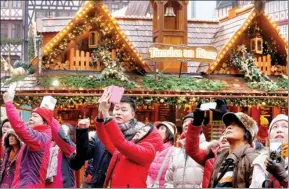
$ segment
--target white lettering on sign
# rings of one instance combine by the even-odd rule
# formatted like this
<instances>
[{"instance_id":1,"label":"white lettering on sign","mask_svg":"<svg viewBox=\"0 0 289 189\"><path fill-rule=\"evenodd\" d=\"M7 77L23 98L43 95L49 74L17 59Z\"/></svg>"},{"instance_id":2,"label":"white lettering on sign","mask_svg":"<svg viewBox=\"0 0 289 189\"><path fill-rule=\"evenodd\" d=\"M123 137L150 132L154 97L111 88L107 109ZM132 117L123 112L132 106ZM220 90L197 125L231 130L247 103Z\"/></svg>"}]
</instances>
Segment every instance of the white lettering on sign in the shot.
<instances>
[{"instance_id":1,"label":"white lettering on sign","mask_svg":"<svg viewBox=\"0 0 289 189\"><path fill-rule=\"evenodd\" d=\"M176 58L182 57L182 50L178 49L173 49L173 47L171 47L168 49L159 49L154 47L149 49L151 59L152 58L169 57L178 57Z\"/></svg>"},{"instance_id":2,"label":"white lettering on sign","mask_svg":"<svg viewBox=\"0 0 289 189\"><path fill-rule=\"evenodd\" d=\"M211 59L215 60L217 56L217 53L215 52L206 51L206 50L201 48L197 48L196 58L207 59Z\"/></svg>"},{"instance_id":3,"label":"white lettering on sign","mask_svg":"<svg viewBox=\"0 0 289 189\"><path fill-rule=\"evenodd\" d=\"M217 56L217 52L213 50L207 50L203 48L197 47L185 48L181 49L181 48L174 49L174 47L170 47L165 49L161 49L156 47L151 47L149 48L150 58L154 59L161 58L170 58L172 59L177 58L192 59L215 60Z\"/></svg>"},{"instance_id":4,"label":"white lettering on sign","mask_svg":"<svg viewBox=\"0 0 289 189\"><path fill-rule=\"evenodd\" d=\"M194 58L195 56L194 50L190 50L184 49L183 52L183 57L190 58Z\"/></svg>"}]
</instances>

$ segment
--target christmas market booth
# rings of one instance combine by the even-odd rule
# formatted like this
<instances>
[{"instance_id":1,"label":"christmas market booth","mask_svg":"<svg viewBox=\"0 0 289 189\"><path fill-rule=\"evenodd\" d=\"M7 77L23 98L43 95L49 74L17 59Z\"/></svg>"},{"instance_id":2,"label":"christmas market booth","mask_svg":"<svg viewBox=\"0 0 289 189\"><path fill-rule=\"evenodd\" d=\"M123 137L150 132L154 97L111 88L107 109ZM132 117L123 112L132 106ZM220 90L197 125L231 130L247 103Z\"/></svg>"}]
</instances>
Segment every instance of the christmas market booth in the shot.
<instances>
[{"instance_id":1,"label":"christmas market booth","mask_svg":"<svg viewBox=\"0 0 289 189\"><path fill-rule=\"evenodd\" d=\"M136 99L137 105L137 118L144 122L152 122L160 120L168 120L176 123L181 131L181 119L188 113L192 112L200 100L204 102L213 101L218 98L226 99L229 111L242 111L248 113L259 123L261 114L270 120L279 113L288 113L288 101L287 54L288 42L280 33L275 23L261 11L251 6L241 9L235 8L229 11L229 16L216 20L186 20L186 2L177 1L169 5L165 3L151 1L154 17L128 16L113 17L102 2L87 1L73 18L44 18L37 21L37 35L42 35L42 45L37 47L36 57L31 62L36 73L27 76L19 82L15 101L19 105L38 106L44 95L52 95L58 99L55 115L61 122L68 122L75 125L80 118L97 116L97 101L105 86L116 85L125 87L125 94ZM183 60L168 61L162 56L157 62L149 52L153 44L159 43L166 44L167 50L181 43L186 48L190 46L210 46L218 51L213 61L201 62L187 58ZM223 127L222 123L218 122L214 123L214 116L210 112L211 127L207 134L208 139L218 138ZM164 12L169 6L173 6L176 16L168 18ZM5 91L11 78L3 78L1 92ZM92 127L95 120L91 119ZM169 25L173 21L176 25ZM158 15L161 19L155 19Z\"/></svg>"}]
</instances>

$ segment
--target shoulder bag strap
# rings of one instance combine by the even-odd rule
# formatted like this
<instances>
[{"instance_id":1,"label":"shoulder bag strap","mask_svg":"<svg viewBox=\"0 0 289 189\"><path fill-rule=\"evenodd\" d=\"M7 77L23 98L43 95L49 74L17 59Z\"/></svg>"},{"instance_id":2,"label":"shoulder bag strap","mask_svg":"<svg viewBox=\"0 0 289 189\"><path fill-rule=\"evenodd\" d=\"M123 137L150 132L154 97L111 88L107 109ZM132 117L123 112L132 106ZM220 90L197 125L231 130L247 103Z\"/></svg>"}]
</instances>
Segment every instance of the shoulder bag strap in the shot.
<instances>
[{"instance_id":1,"label":"shoulder bag strap","mask_svg":"<svg viewBox=\"0 0 289 189\"><path fill-rule=\"evenodd\" d=\"M161 177L162 173L166 163L169 158L170 155L174 148L173 146L172 146L167 153L163 162L161 166L155 181L153 185L156 185L154 184L159 183L159 181Z\"/></svg>"}]
</instances>

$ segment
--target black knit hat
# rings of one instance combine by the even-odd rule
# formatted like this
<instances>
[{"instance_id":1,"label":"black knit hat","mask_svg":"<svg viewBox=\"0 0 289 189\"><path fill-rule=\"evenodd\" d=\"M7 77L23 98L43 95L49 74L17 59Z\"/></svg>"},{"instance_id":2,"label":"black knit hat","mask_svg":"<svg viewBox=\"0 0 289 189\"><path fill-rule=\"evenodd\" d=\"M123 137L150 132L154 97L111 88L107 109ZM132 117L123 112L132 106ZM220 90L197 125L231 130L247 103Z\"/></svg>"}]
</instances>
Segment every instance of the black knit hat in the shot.
<instances>
[{"instance_id":1,"label":"black knit hat","mask_svg":"<svg viewBox=\"0 0 289 189\"><path fill-rule=\"evenodd\" d=\"M4 119L1 123L0 128L0 135L2 138L2 129L3 125L7 122L9 122L8 118Z\"/></svg>"},{"instance_id":2,"label":"black knit hat","mask_svg":"<svg viewBox=\"0 0 289 189\"><path fill-rule=\"evenodd\" d=\"M193 119L194 118L194 114L192 113L187 114L184 118L183 116L182 125L183 125L184 120L187 118L192 118Z\"/></svg>"}]
</instances>

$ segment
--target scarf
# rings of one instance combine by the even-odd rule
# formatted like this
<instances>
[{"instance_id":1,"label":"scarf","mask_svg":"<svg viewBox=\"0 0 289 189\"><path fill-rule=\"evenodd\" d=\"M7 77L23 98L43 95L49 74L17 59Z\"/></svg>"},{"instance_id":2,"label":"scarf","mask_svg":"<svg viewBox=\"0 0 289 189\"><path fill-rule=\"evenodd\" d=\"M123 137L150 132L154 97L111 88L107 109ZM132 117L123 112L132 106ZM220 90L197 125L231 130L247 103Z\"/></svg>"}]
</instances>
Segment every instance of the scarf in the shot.
<instances>
[{"instance_id":1,"label":"scarf","mask_svg":"<svg viewBox=\"0 0 289 189\"><path fill-rule=\"evenodd\" d=\"M128 141L132 139L138 130L143 126L144 126L144 124L140 122L139 122L134 118L128 121L128 122L123 124L119 124L119 127L122 132L124 135L126 140L128 140Z\"/></svg>"},{"instance_id":2,"label":"scarf","mask_svg":"<svg viewBox=\"0 0 289 189\"><path fill-rule=\"evenodd\" d=\"M50 183L53 182L53 177L57 175L58 158L59 150L59 148L56 144L55 146L50 148L50 158L48 167L46 177L46 183Z\"/></svg>"}]
</instances>

